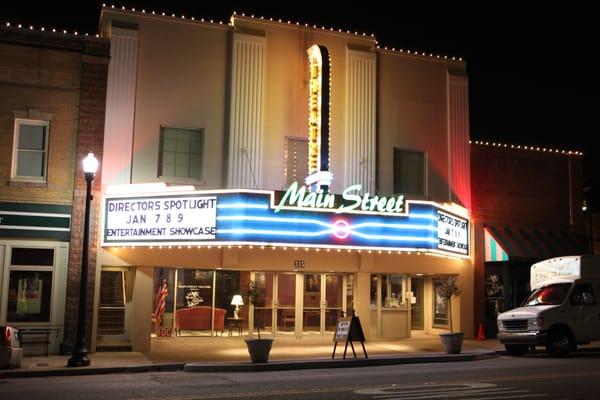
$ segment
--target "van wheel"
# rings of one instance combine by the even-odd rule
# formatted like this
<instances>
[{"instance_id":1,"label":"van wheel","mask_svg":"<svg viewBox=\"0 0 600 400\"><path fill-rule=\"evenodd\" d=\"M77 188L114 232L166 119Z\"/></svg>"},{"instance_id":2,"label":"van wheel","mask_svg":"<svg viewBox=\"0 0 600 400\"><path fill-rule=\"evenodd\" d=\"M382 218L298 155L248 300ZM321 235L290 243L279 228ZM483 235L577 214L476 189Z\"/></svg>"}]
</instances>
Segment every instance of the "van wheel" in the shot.
<instances>
[{"instance_id":1,"label":"van wheel","mask_svg":"<svg viewBox=\"0 0 600 400\"><path fill-rule=\"evenodd\" d=\"M513 356L521 356L525 355L528 351L530 346L526 345L512 345L506 344L505 347L507 353Z\"/></svg>"},{"instance_id":2,"label":"van wheel","mask_svg":"<svg viewBox=\"0 0 600 400\"><path fill-rule=\"evenodd\" d=\"M569 332L565 330L556 330L550 332L548 345L546 345L546 349L551 355L560 357L565 356L571 351L575 348L575 344Z\"/></svg>"}]
</instances>

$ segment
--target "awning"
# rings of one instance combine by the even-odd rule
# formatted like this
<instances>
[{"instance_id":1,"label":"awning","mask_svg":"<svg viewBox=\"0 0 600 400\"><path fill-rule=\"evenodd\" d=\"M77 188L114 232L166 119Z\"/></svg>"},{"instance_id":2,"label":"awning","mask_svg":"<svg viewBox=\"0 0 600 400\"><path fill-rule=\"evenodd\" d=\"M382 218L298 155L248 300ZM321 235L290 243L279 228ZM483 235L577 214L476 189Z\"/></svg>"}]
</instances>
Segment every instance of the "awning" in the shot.
<instances>
[{"instance_id":1,"label":"awning","mask_svg":"<svg viewBox=\"0 0 600 400\"><path fill-rule=\"evenodd\" d=\"M504 261L511 259L544 259L561 256L574 255L587 253L587 247L585 239L576 235L563 231L529 228L520 228L500 227L484 226L485 246L485 262Z\"/></svg>"}]
</instances>

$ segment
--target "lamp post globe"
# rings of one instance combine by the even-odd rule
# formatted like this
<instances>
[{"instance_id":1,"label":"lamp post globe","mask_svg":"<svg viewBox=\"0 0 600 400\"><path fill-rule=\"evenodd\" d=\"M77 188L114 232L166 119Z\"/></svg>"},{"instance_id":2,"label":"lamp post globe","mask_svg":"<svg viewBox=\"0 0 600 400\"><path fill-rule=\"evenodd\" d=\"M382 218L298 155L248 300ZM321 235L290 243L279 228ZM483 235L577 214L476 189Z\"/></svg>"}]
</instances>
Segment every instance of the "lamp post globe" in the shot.
<instances>
[{"instance_id":1,"label":"lamp post globe","mask_svg":"<svg viewBox=\"0 0 600 400\"><path fill-rule=\"evenodd\" d=\"M79 306L77 323L76 344L71 356L68 361L68 366L73 367L86 366L90 365L90 361L87 356L88 352L85 335L87 298L88 268L89 223L91 194L92 183L99 163L91 151L83 161L83 169L85 174L86 186L86 191L84 217L84 224L82 253L79 300Z\"/></svg>"}]
</instances>

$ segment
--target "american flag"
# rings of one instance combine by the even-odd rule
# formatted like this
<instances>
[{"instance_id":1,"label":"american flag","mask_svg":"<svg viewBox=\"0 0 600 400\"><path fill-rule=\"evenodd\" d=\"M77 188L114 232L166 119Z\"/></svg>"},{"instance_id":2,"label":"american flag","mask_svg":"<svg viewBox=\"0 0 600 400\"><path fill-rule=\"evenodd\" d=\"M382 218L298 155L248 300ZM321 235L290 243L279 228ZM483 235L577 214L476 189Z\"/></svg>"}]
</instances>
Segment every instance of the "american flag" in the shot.
<instances>
[{"instance_id":1,"label":"american flag","mask_svg":"<svg viewBox=\"0 0 600 400\"><path fill-rule=\"evenodd\" d=\"M166 299L168 295L168 287L166 278L163 278L159 286L155 304L154 312L152 316L153 320L156 324L156 326L160 326L162 322L162 317L165 311Z\"/></svg>"}]
</instances>

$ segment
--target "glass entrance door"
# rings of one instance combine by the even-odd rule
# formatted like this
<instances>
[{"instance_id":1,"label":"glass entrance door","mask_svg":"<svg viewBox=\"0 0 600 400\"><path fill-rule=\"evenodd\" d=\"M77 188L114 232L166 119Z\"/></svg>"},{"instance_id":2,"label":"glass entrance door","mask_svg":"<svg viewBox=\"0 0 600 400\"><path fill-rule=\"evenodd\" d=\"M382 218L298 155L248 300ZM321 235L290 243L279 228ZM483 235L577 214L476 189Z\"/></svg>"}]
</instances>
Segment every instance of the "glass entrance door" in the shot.
<instances>
[{"instance_id":1,"label":"glass entrance door","mask_svg":"<svg viewBox=\"0 0 600 400\"><path fill-rule=\"evenodd\" d=\"M274 334L274 325L273 323L274 319L273 312L274 309L273 304L276 274L269 272L256 272L254 278L258 287L263 291L264 295L261 303L256 305L253 310L253 319L254 333L257 327L261 329L261 334L266 333Z\"/></svg>"},{"instance_id":2,"label":"glass entrance door","mask_svg":"<svg viewBox=\"0 0 600 400\"><path fill-rule=\"evenodd\" d=\"M277 300L275 303L275 312L277 320L277 331L281 333L294 333L295 331L296 320L295 316L296 296L296 273L280 273L276 275L277 281Z\"/></svg>"},{"instance_id":3,"label":"glass entrance door","mask_svg":"<svg viewBox=\"0 0 600 400\"><path fill-rule=\"evenodd\" d=\"M324 302L325 309L325 319L324 332L332 332L336 330L337 319L343 316L344 305L343 299L344 279L344 275L339 275L325 274L325 304Z\"/></svg>"},{"instance_id":4,"label":"glass entrance door","mask_svg":"<svg viewBox=\"0 0 600 400\"><path fill-rule=\"evenodd\" d=\"M321 326L322 308L323 304L322 299L322 274L318 273L306 273L304 277L303 314L303 332L321 333Z\"/></svg>"},{"instance_id":5,"label":"glass entrance door","mask_svg":"<svg viewBox=\"0 0 600 400\"><path fill-rule=\"evenodd\" d=\"M346 305L344 294L345 283L346 279L344 275L340 274L316 273L309 273L304 275L303 316L303 332L308 333L317 333L323 335L334 331L337 323L337 319L343 316Z\"/></svg>"},{"instance_id":6,"label":"glass entrance door","mask_svg":"<svg viewBox=\"0 0 600 400\"><path fill-rule=\"evenodd\" d=\"M352 307L353 292L352 288L353 282L352 275L325 273L293 273L255 272L252 277L265 294L264 302L252 308L254 326L260 322L261 333L284 334L315 334L322 335L332 333L336 327L337 319L343 316L347 307Z\"/></svg>"},{"instance_id":7,"label":"glass entrance door","mask_svg":"<svg viewBox=\"0 0 600 400\"><path fill-rule=\"evenodd\" d=\"M411 330L424 330L424 279L420 277L411 277L411 297L410 301L411 319Z\"/></svg>"}]
</instances>

